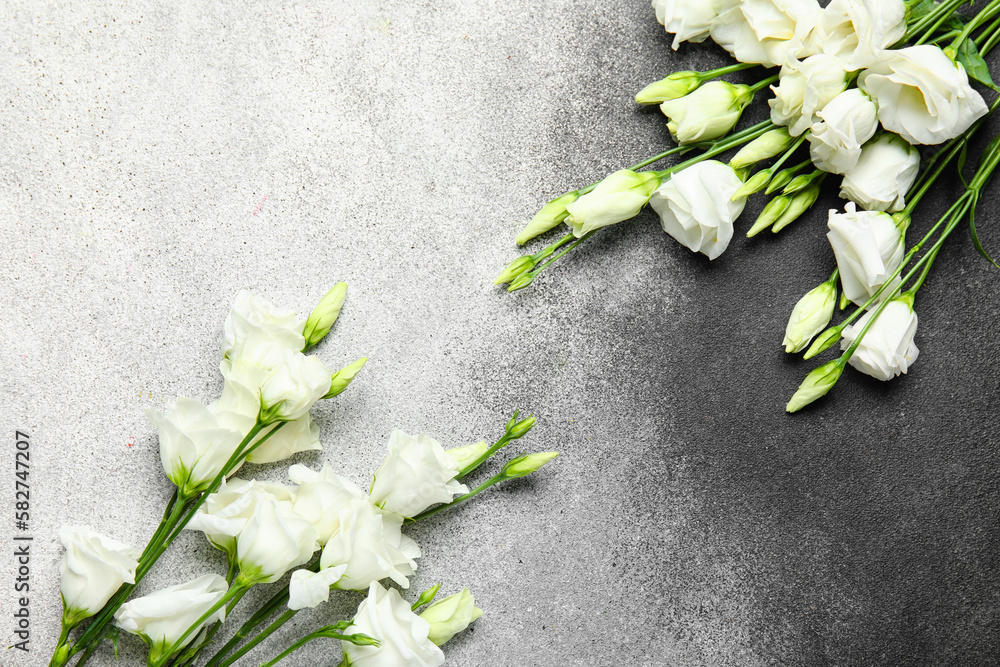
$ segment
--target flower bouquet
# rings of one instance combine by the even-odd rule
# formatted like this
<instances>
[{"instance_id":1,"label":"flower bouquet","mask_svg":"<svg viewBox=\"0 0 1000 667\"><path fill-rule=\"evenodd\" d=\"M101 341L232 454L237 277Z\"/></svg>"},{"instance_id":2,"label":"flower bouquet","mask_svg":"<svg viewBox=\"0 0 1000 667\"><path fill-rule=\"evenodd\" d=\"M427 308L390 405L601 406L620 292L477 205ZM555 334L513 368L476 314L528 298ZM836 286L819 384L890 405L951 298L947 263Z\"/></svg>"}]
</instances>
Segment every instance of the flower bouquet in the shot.
<instances>
[{"instance_id":1,"label":"flower bouquet","mask_svg":"<svg viewBox=\"0 0 1000 667\"><path fill-rule=\"evenodd\" d=\"M467 500L498 483L530 475L557 455L553 452L520 455L506 462L499 471L471 487L467 483L491 457L532 430L536 419L515 414L492 446L484 442L448 449L427 435L413 436L396 429L389 439L387 455L365 491L326 463L318 470L297 463L286 471L294 485L245 478L251 465L282 461L300 452L321 449L319 426L308 413L316 401L332 399L347 389L366 361L362 359L332 373L317 356L305 354L329 335L344 302L346 285L333 287L304 321L248 292L241 292L225 323L220 370L225 381L221 396L207 405L190 398L179 397L163 412L146 412L159 434L161 465L175 488L153 537L141 551L86 526L64 526L59 535L65 549L61 567L62 631L49 665L86 665L107 637L116 641L121 631L138 637L149 646L147 664L152 667L207 665L229 667L304 609L326 603L332 591L367 591L354 617L323 625L298 639L262 664L272 666L312 640L337 639L344 650L341 665L442 665L445 657L440 647L483 614L467 588L435 601L440 583L408 603L396 588L384 588L380 582L387 579L406 590L422 549L404 531L405 527ZM184 530L199 531L227 557L226 573L209 573L135 598L131 594ZM201 658L250 589L282 581L290 571L290 578L207 659Z\"/></svg>"},{"instance_id":2,"label":"flower bouquet","mask_svg":"<svg viewBox=\"0 0 1000 667\"><path fill-rule=\"evenodd\" d=\"M839 344L841 354L810 372L789 400L787 410L793 413L830 392L847 365L883 381L904 373L917 360L915 300L945 240L966 220L976 249L992 262L976 235L975 211L984 189L1000 160L1000 137L978 140L985 118L997 108L997 97L988 105L979 90L996 90L984 58L1000 41L1000 4L991 1L973 13L959 13L962 0L834 0L823 8L814 0L722 0L712 3L653 0L656 17L674 37L672 46L712 39L739 62L705 72L679 71L646 86L634 98L639 105L659 105L676 146L549 201L516 237L521 246L565 223L569 230L546 247L513 260L494 281L513 291L529 286L546 269L605 228L636 216L647 204L657 213L664 231L686 247L713 260L727 250L749 196L772 195L746 233L749 238L769 229L775 234L803 216L817 202L824 182L837 180L845 207L829 211L827 235L836 260L828 280L807 291L790 312L783 338L785 350L812 358ZM947 169L958 170L964 186L942 216L924 224L917 207ZM740 129L743 111L767 89L770 120ZM970 145L986 144L971 175L965 168ZM747 70L760 72L756 81L735 84L722 78ZM662 169L644 169L678 153L686 160ZM852 309L831 327L837 309Z\"/></svg>"}]
</instances>

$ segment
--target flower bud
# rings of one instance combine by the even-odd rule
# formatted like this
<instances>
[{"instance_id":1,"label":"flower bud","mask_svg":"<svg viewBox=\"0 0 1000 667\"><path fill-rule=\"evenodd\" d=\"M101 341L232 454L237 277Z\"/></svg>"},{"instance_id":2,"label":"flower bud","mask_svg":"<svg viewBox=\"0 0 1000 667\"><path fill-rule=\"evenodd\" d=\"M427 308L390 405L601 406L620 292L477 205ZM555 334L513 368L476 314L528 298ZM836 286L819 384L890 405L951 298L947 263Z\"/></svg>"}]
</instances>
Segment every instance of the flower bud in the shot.
<instances>
[{"instance_id":1,"label":"flower bud","mask_svg":"<svg viewBox=\"0 0 1000 667\"><path fill-rule=\"evenodd\" d=\"M434 644L440 646L447 642L456 634L464 630L473 622L482 616L483 611L475 606L475 599L467 587L460 592L449 596L429 606L420 616L431 625L428 637Z\"/></svg>"},{"instance_id":2,"label":"flower bud","mask_svg":"<svg viewBox=\"0 0 1000 667\"><path fill-rule=\"evenodd\" d=\"M815 181L825 175L823 171L816 170L807 174L801 174L796 176L783 188L782 193L786 195L790 195L803 190L808 187Z\"/></svg>"},{"instance_id":3,"label":"flower bud","mask_svg":"<svg viewBox=\"0 0 1000 667\"><path fill-rule=\"evenodd\" d=\"M367 358L363 357L348 365L338 371L332 375L330 389L322 398L324 399L333 398L346 390L357 374L366 364Z\"/></svg>"},{"instance_id":4,"label":"flower bud","mask_svg":"<svg viewBox=\"0 0 1000 667\"><path fill-rule=\"evenodd\" d=\"M818 180L805 189L791 195L791 200L789 205L774 223L771 232L776 233L797 219L810 208L815 203L819 196L820 192L820 182Z\"/></svg>"},{"instance_id":5,"label":"flower bud","mask_svg":"<svg viewBox=\"0 0 1000 667\"><path fill-rule=\"evenodd\" d=\"M508 422L506 430L507 435L512 439L519 439L528 433L538 421L534 416L530 416L515 423Z\"/></svg>"},{"instance_id":6,"label":"flower bud","mask_svg":"<svg viewBox=\"0 0 1000 667\"><path fill-rule=\"evenodd\" d=\"M523 273L512 280L508 286L508 292L512 292L528 286L534 281L534 274L530 273Z\"/></svg>"},{"instance_id":7,"label":"flower bud","mask_svg":"<svg viewBox=\"0 0 1000 667\"><path fill-rule=\"evenodd\" d=\"M804 295L794 306L787 324L783 343L786 353L798 352L804 349L815 335L824 329L832 318L837 296L837 290L834 282L826 281Z\"/></svg>"},{"instance_id":8,"label":"flower bud","mask_svg":"<svg viewBox=\"0 0 1000 667\"><path fill-rule=\"evenodd\" d=\"M796 175L799 169L798 167L789 167L778 172L772 180L765 191L765 194L771 194L776 191L783 188L791 182Z\"/></svg>"},{"instance_id":9,"label":"flower bud","mask_svg":"<svg viewBox=\"0 0 1000 667\"><path fill-rule=\"evenodd\" d=\"M815 369L807 375L786 406L787 412L795 412L820 398L830 391L836 383L843 372L844 366L843 362L838 358L822 365Z\"/></svg>"},{"instance_id":10,"label":"flower bud","mask_svg":"<svg viewBox=\"0 0 1000 667\"><path fill-rule=\"evenodd\" d=\"M729 133L739 120L743 110L754 98L749 86L741 84L736 85L721 81L711 81L686 96L662 103L660 109L668 118L667 127L677 144L687 144L714 140L722 137Z\"/></svg>"},{"instance_id":11,"label":"flower bud","mask_svg":"<svg viewBox=\"0 0 1000 667\"><path fill-rule=\"evenodd\" d=\"M336 285L325 294L306 320L303 333L305 340L305 349L314 346L324 339L338 318L346 297L347 283L341 282Z\"/></svg>"},{"instance_id":12,"label":"flower bud","mask_svg":"<svg viewBox=\"0 0 1000 667\"><path fill-rule=\"evenodd\" d=\"M553 200L543 206L527 225L519 232L515 240L518 245L523 245L532 239L552 229L564 221L568 214L565 206L575 201L580 197L578 191L572 191Z\"/></svg>"},{"instance_id":13,"label":"flower bud","mask_svg":"<svg viewBox=\"0 0 1000 667\"><path fill-rule=\"evenodd\" d=\"M785 211L789 208L791 201L789 197L782 195L771 199L761 212L754 224L747 233L747 237L751 237L762 231L770 226L783 215Z\"/></svg>"},{"instance_id":14,"label":"flower bud","mask_svg":"<svg viewBox=\"0 0 1000 667\"><path fill-rule=\"evenodd\" d=\"M421 607L426 605L432 602L441 588L441 584L437 583L432 587L422 592L416 601L411 606L411 610L415 611Z\"/></svg>"},{"instance_id":15,"label":"flower bud","mask_svg":"<svg viewBox=\"0 0 1000 667\"><path fill-rule=\"evenodd\" d=\"M530 270L535 266L536 262L532 256L528 255L524 255L515 259L507 265L504 269L495 279L493 284L498 285L511 282L513 279Z\"/></svg>"},{"instance_id":16,"label":"flower bud","mask_svg":"<svg viewBox=\"0 0 1000 667\"><path fill-rule=\"evenodd\" d=\"M691 71L680 71L671 74L663 79L648 85L634 96L637 104L644 105L660 104L666 101L682 97L694 91L701 83L701 74Z\"/></svg>"},{"instance_id":17,"label":"flower bud","mask_svg":"<svg viewBox=\"0 0 1000 667\"><path fill-rule=\"evenodd\" d=\"M732 197L730 201L738 201L758 192L764 188L769 183L773 173L771 169L763 169L755 174L740 187Z\"/></svg>"},{"instance_id":18,"label":"flower bud","mask_svg":"<svg viewBox=\"0 0 1000 667\"><path fill-rule=\"evenodd\" d=\"M803 356L803 358L807 360L825 351L834 345L840 339L842 330L841 325L829 328L819 335Z\"/></svg>"},{"instance_id":19,"label":"flower bud","mask_svg":"<svg viewBox=\"0 0 1000 667\"><path fill-rule=\"evenodd\" d=\"M331 385L329 384L330 372L318 358L289 350L283 350L283 361L267 378L260 386L261 409L258 419L265 424L281 421L292 421L306 414L313 404L322 397Z\"/></svg>"},{"instance_id":20,"label":"flower bud","mask_svg":"<svg viewBox=\"0 0 1000 667\"><path fill-rule=\"evenodd\" d=\"M744 146L740 150L730 161L729 165L736 169L753 165L760 161L771 158L783 153L791 147L795 141L786 128L782 127L764 133Z\"/></svg>"},{"instance_id":21,"label":"flower bud","mask_svg":"<svg viewBox=\"0 0 1000 667\"><path fill-rule=\"evenodd\" d=\"M526 476L536 471L553 459L558 456L558 452L544 452L521 456L511 460L503 469L501 474L505 477L509 479L517 478Z\"/></svg>"},{"instance_id":22,"label":"flower bud","mask_svg":"<svg viewBox=\"0 0 1000 667\"><path fill-rule=\"evenodd\" d=\"M65 525L60 528L59 537L65 549L61 563L60 589L64 608L63 622L66 627L73 627L85 619L99 612L119 588L125 583L133 583L140 553L134 548L95 532L87 526L73 526Z\"/></svg>"},{"instance_id":23,"label":"flower bud","mask_svg":"<svg viewBox=\"0 0 1000 667\"><path fill-rule=\"evenodd\" d=\"M565 221L572 229L574 235L578 238L594 230L626 220L635 216L648 201L651 194L660 184L660 174L655 171L637 172L625 169L612 173L595 186L593 190L566 206L569 214ZM517 283L516 278L511 288Z\"/></svg>"},{"instance_id":24,"label":"flower bud","mask_svg":"<svg viewBox=\"0 0 1000 667\"><path fill-rule=\"evenodd\" d=\"M464 471L467 466L487 452L489 447L485 441L480 442L452 449L446 450L446 454L455 460L457 466L460 471Z\"/></svg>"}]
</instances>

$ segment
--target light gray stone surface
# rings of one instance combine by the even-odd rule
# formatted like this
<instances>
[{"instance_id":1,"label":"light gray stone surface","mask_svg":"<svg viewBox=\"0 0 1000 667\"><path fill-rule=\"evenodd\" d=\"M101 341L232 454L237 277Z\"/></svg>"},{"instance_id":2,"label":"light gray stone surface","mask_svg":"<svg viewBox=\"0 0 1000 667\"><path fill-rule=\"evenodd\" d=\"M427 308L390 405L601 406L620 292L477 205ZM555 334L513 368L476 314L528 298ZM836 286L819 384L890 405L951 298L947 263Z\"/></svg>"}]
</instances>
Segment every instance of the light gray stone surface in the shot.
<instances>
[{"instance_id":1,"label":"light gray stone surface","mask_svg":"<svg viewBox=\"0 0 1000 667\"><path fill-rule=\"evenodd\" d=\"M544 200L663 149L669 139L656 110L636 110L630 98L640 86L672 70L722 65L723 53L705 44L673 53L645 1L194 2L174 3L16 2L5 5L0 86L0 225L4 238L0 320L4 507L12 507L14 430L31 433L32 652L2 651L0 665L44 666L58 633L58 526L83 522L133 544L144 545L171 490L160 469L155 432L141 412L183 395L209 401L222 389L217 364L222 322L239 288L305 313L338 280L351 285L342 320L318 353L333 368L365 355L372 360L347 393L315 410L327 449L298 460L317 466L326 459L360 483L376 468L391 428L428 433L450 446L496 437L514 407L539 415L539 425L523 445L564 455L534 478L501 488L410 532L425 551L410 596L434 583L473 589L487 615L446 647L449 664L461 666L567 665L986 664L998 648L996 532L997 271L975 256L966 236L954 239L921 300L920 359L908 376L884 386L849 373L823 405L790 419L782 407L809 366L783 358L779 344L787 312L800 294L828 275L832 259L822 233L827 200L779 239L738 240L712 266L664 238L651 214L603 234L525 291L509 296L490 281L516 253L512 236ZM193 533L182 538L142 585L145 592L223 567L222 557ZM302 614L241 664L256 666L309 629L349 614L358 597ZM287 661L293 665L336 665L339 648L319 641ZM13 580L0 580L2 639L12 644ZM142 644L125 637L117 665L143 664ZM1000 248L993 212L984 210L983 241ZM6 562L14 532L9 514L0 524ZM284 480L283 465L258 468L260 478ZM90 664L113 664L110 648Z\"/></svg>"}]
</instances>

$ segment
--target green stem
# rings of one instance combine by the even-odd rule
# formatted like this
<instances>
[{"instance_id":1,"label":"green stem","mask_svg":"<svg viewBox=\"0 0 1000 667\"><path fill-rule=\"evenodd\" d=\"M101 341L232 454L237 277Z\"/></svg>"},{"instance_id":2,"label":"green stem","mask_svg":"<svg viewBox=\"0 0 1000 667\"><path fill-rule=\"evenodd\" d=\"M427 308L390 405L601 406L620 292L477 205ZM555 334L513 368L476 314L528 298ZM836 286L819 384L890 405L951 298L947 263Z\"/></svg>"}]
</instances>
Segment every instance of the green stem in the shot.
<instances>
[{"instance_id":1,"label":"green stem","mask_svg":"<svg viewBox=\"0 0 1000 667\"><path fill-rule=\"evenodd\" d=\"M758 66L758 64L752 63L738 63L734 64L699 73L702 82L717 78L725 75Z\"/></svg>"},{"instance_id":2,"label":"green stem","mask_svg":"<svg viewBox=\"0 0 1000 667\"><path fill-rule=\"evenodd\" d=\"M275 621L231 656L220 663L218 663L218 667L227 667L251 650L278 629L296 614L298 610L287 610ZM205 667L213 666L214 660Z\"/></svg>"},{"instance_id":3,"label":"green stem","mask_svg":"<svg viewBox=\"0 0 1000 667\"><path fill-rule=\"evenodd\" d=\"M774 75L764 79L750 86L750 93L755 94L762 89L779 80L779 75Z\"/></svg>"},{"instance_id":4,"label":"green stem","mask_svg":"<svg viewBox=\"0 0 1000 667\"><path fill-rule=\"evenodd\" d=\"M776 173L783 163L787 161L791 156L806 140L808 135L808 131L802 134L795 142L769 169L774 173ZM798 169L802 167L802 164L795 168Z\"/></svg>"},{"instance_id":5,"label":"green stem","mask_svg":"<svg viewBox=\"0 0 1000 667\"><path fill-rule=\"evenodd\" d=\"M949 17L953 14L956 9L969 0L945 0L926 15L910 24L905 34L893 48L900 48L920 33L925 33L914 44L920 44L930 38L935 30Z\"/></svg>"},{"instance_id":6,"label":"green stem","mask_svg":"<svg viewBox=\"0 0 1000 667\"><path fill-rule=\"evenodd\" d=\"M985 29L977 36L977 40L982 40L984 36L988 36L985 42L979 45L979 49L980 55L984 57L995 47L1000 39L1000 18L997 18L992 24Z\"/></svg>"},{"instance_id":7,"label":"green stem","mask_svg":"<svg viewBox=\"0 0 1000 667\"><path fill-rule=\"evenodd\" d=\"M416 522L427 518L439 512L450 508L475 496L496 484L508 479L506 475L500 474L491 478L464 495L458 496L448 503L440 505L425 511L406 521L410 522Z\"/></svg>"},{"instance_id":8,"label":"green stem","mask_svg":"<svg viewBox=\"0 0 1000 667\"><path fill-rule=\"evenodd\" d=\"M945 53L952 53L956 52L964 42L973 32L990 18L1000 12L1000 1L994 0L977 13L974 18L967 23L964 28L954 39L949 46L945 48Z\"/></svg>"}]
</instances>

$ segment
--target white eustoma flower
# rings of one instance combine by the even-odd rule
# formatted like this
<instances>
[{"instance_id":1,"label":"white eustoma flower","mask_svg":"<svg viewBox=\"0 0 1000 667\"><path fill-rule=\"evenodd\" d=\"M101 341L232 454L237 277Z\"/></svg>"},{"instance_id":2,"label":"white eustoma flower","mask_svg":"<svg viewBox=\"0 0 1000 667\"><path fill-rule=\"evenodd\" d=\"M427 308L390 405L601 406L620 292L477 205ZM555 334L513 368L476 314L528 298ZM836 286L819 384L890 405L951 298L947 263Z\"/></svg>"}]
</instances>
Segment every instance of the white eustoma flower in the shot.
<instances>
[{"instance_id":1,"label":"white eustoma flower","mask_svg":"<svg viewBox=\"0 0 1000 667\"><path fill-rule=\"evenodd\" d=\"M359 646L342 641L343 652L352 667L438 667L446 661L443 652L428 638L430 623L415 614L395 589L386 590L376 581L370 585L367 598L361 603L352 624L345 633L362 633L380 641L380 646Z\"/></svg>"},{"instance_id":2,"label":"white eustoma flower","mask_svg":"<svg viewBox=\"0 0 1000 667\"><path fill-rule=\"evenodd\" d=\"M733 223L742 212L747 198L742 198L732 201L732 197L744 183L730 166L708 159L673 174L650 198L650 204L660 216L663 230L692 251L704 253L711 260L719 256L727 247L733 235Z\"/></svg>"},{"instance_id":3,"label":"white eustoma flower","mask_svg":"<svg viewBox=\"0 0 1000 667\"><path fill-rule=\"evenodd\" d=\"M258 464L275 462L284 460L298 453L309 451L322 450L319 426L307 412L304 415L287 423L260 445L252 449L246 458L247 462ZM250 447L264 438L268 431L264 430L251 442Z\"/></svg>"},{"instance_id":4,"label":"white eustoma flower","mask_svg":"<svg viewBox=\"0 0 1000 667\"><path fill-rule=\"evenodd\" d=\"M420 617L430 623L428 638L435 644L439 646L447 642L457 633L463 631L473 622L482 616L483 611L475 606L475 599L467 587L463 590L433 603L421 613Z\"/></svg>"},{"instance_id":5,"label":"white eustoma flower","mask_svg":"<svg viewBox=\"0 0 1000 667\"><path fill-rule=\"evenodd\" d=\"M65 550L60 567L60 588L64 606L64 617L67 625L72 626L100 611L116 591L125 583L133 584L140 551L130 546L97 533L88 526L65 525L60 528L59 537Z\"/></svg>"},{"instance_id":6,"label":"white eustoma flower","mask_svg":"<svg viewBox=\"0 0 1000 667\"><path fill-rule=\"evenodd\" d=\"M827 281L806 293L794 306L787 323L783 344L787 353L798 352L806 348L814 336L824 330L832 318L837 299L837 291L834 283Z\"/></svg>"},{"instance_id":7,"label":"white eustoma flower","mask_svg":"<svg viewBox=\"0 0 1000 667\"><path fill-rule=\"evenodd\" d=\"M918 175L920 162L919 152L900 137L886 133L865 144L856 164L845 172L841 186L840 197L852 201L867 210L896 212L905 208L905 196Z\"/></svg>"},{"instance_id":8,"label":"white eustoma flower","mask_svg":"<svg viewBox=\"0 0 1000 667\"><path fill-rule=\"evenodd\" d=\"M904 296L891 300L877 317L862 339L854 353L849 360L849 364L858 370L880 380L889 380L902 373L906 373L909 367L916 361L919 351L913 341L918 321L911 298ZM855 324L844 327L840 349L845 350L853 344L860 332L876 313L874 309L865 313Z\"/></svg>"},{"instance_id":9,"label":"white eustoma flower","mask_svg":"<svg viewBox=\"0 0 1000 667\"><path fill-rule=\"evenodd\" d=\"M807 44L816 50L840 58L847 70L854 71L867 67L883 52L901 39L906 29L906 7L903 0L833 0L820 12L817 26L807 40Z\"/></svg>"},{"instance_id":10,"label":"white eustoma flower","mask_svg":"<svg viewBox=\"0 0 1000 667\"><path fill-rule=\"evenodd\" d=\"M151 409L145 410L146 416L158 430L160 459L167 477L176 485L184 498L205 489L221 471L240 443L248 430L234 430L228 427L233 423L224 417L220 418L215 412L196 400L180 397L168 407L165 414Z\"/></svg>"},{"instance_id":11,"label":"white eustoma flower","mask_svg":"<svg viewBox=\"0 0 1000 667\"><path fill-rule=\"evenodd\" d=\"M420 549L414 541L401 533L402 517L382 512L366 499L355 499L338 513L339 526L336 532L331 536L323 550L320 562L321 568L348 565L337 587L346 590L364 590L372 582L388 577L404 588L408 587L408 577L414 573L417 567L415 560L420 556Z\"/></svg>"},{"instance_id":12,"label":"white eustoma flower","mask_svg":"<svg viewBox=\"0 0 1000 667\"><path fill-rule=\"evenodd\" d=\"M186 525L185 529L202 531L213 546L227 553L231 562L235 562L236 557L237 539L253 516L258 505L267 500L273 500L285 504L291 509L295 499L294 489L278 484L232 478L223 482L217 492L209 495L205 502Z\"/></svg>"},{"instance_id":13,"label":"white eustoma flower","mask_svg":"<svg viewBox=\"0 0 1000 667\"><path fill-rule=\"evenodd\" d=\"M816 119L816 114L847 88L847 72L836 57L824 54L816 54L801 61L791 58L781 67L778 85L770 87L776 96L768 101L771 111L771 121L777 125L788 126L789 133L793 136L799 136L811 126Z\"/></svg>"},{"instance_id":14,"label":"white eustoma flower","mask_svg":"<svg viewBox=\"0 0 1000 667\"><path fill-rule=\"evenodd\" d=\"M802 57L809 55L804 46L804 41L819 21L820 5L814 0L717 0L718 15L713 22L710 31L712 38L741 62L762 64L768 67L783 65L789 56Z\"/></svg>"},{"instance_id":15,"label":"white eustoma flower","mask_svg":"<svg viewBox=\"0 0 1000 667\"><path fill-rule=\"evenodd\" d=\"M885 52L866 70L859 75L858 86L870 95L878 103L878 117L885 129L900 135L912 144L938 144L960 135L978 119L987 113L987 107L980 94L970 86L967 75L962 65L949 59L939 47L925 44Z\"/></svg>"},{"instance_id":16,"label":"white eustoma flower","mask_svg":"<svg viewBox=\"0 0 1000 667\"><path fill-rule=\"evenodd\" d=\"M450 502L454 495L468 493L468 487L454 479L460 470L454 458L448 456L439 442L424 434L412 436L398 429L393 429L388 444L388 455L376 472L369 492L373 503L386 511L408 518L414 517L432 505Z\"/></svg>"},{"instance_id":17,"label":"white eustoma flower","mask_svg":"<svg viewBox=\"0 0 1000 667\"><path fill-rule=\"evenodd\" d=\"M597 184L593 190L565 206L568 213L565 223L570 226L574 235L580 237L593 230L620 222L635 216L647 202L650 194L660 182L656 171L636 172L629 170L621 170L611 174Z\"/></svg>"},{"instance_id":18,"label":"white eustoma flower","mask_svg":"<svg viewBox=\"0 0 1000 667\"><path fill-rule=\"evenodd\" d=\"M178 644L174 645L191 625L223 598L229 588L224 578L215 574L203 576L189 582L169 587L124 603L115 614L116 625L126 631L139 636L150 646L150 664L153 664L190 643L197 637L199 629L213 623L225 621L226 607L222 606Z\"/></svg>"},{"instance_id":19,"label":"white eustoma flower","mask_svg":"<svg viewBox=\"0 0 1000 667\"><path fill-rule=\"evenodd\" d=\"M269 583L277 580L289 570L308 561L318 547L318 534L312 523L295 512L292 504L268 498L256 504L252 515L237 538L236 559L240 567L240 578L252 583Z\"/></svg>"},{"instance_id":20,"label":"white eustoma flower","mask_svg":"<svg viewBox=\"0 0 1000 667\"><path fill-rule=\"evenodd\" d=\"M873 137L878 126L876 105L866 93L855 87L841 93L823 107L816 115L820 119L813 124L807 139L810 144L810 154L813 164L818 168L829 173L844 174L854 168L860 158L863 145Z\"/></svg>"},{"instance_id":21,"label":"white eustoma flower","mask_svg":"<svg viewBox=\"0 0 1000 667\"><path fill-rule=\"evenodd\" d=\"M827 236L834 251L844 293L848 299L860 305L867 301L888 280L890 275L900 266L904 256L904 238L891 215L885 213L869 211L857 211L852 203L847 203L845 213L830 210ZM897 275L887 289L891 289L900 281Z\"/></svg>"},{"instance_id":22,"label":"white eustoma flower","mask_svg":"<svg viewBox=\"0 0 1000 667\"><path fill-rule=\"evenodd\" d=\"M686 144L713 140L724 136L730 132L739 120L743 110L754 98L749 86L721 81L710 81L685 96L663 102L660 106L662 113L668 117L667 127L675 141L680 144Z\"/></svg>"},{"instance_id":23,"label":"white eustoma flower","mask_svg":"<svg viewBox=\"0 0 1000 667\"><path fill-rule=\"evenodd\" d=\"M241 290L224 324L224 339L222 351L224 358L241 358L247 363L255 365L269 366L268 360L272 358L276 351L285 348L300 352L306 343L302 334L305 321L298 321L293 311L278 309L264 299L253 294L246 290Z\"/></svg>"},{"instance_id":24,"label":"white eustoma flower","mask_svg":"<svg viewBox=\"0 0 1000 667\"><path fill-rule=\"evenodd\" d=\"M302 465L294 465L289 470L290 479L299 485L293 507L296 513L312 522L317 531L320 544L324 545L340 527L340 510L349 507L351 501L366 498L365 493L352 482L336 474L329 463L325 463L318 473Z\"/></svg>"},{"instance_id":25,"label":"white eustoma flower","mask_svg":"<svg viewBox=\"0 0 1000 667\"><path fill-rule=\"evenodd\" d=\"M300 352L285 350L283 362L260 384L261 413L266 421L289 421L297 419L305 415L315 402L319 400L331 389L332 372L316 357L304 355Z\"/></svg>"},{"instance_id":26,"label":"white eustoma flower","mask_svg":"<svg viewBox=\"0 0 1000 667\"><path fill-rule=\"evenodd\" d=\"M666 31L675 35L672 44L672 49L676 50L683 41L700 42L708 37L712 23L717 14L714 2L699 0L651 0L658 21L664 26Z\"/></svg>"},{"instance_id":27,"label":"white eustoma flower","mask_svg":"<svg viewBox=\"0 0 1000 667\"><path fill-rule=\"evenodd\" d=\"M339 581L346 570L347 565L340 565L329 568L321 569L316 573L306 569L299 569L292 573L289 584L289 597L287 605L290 610L300 610L304 608L313 608L324 602L328 601L331 587Z\"/></svg>"}]
</instances>

